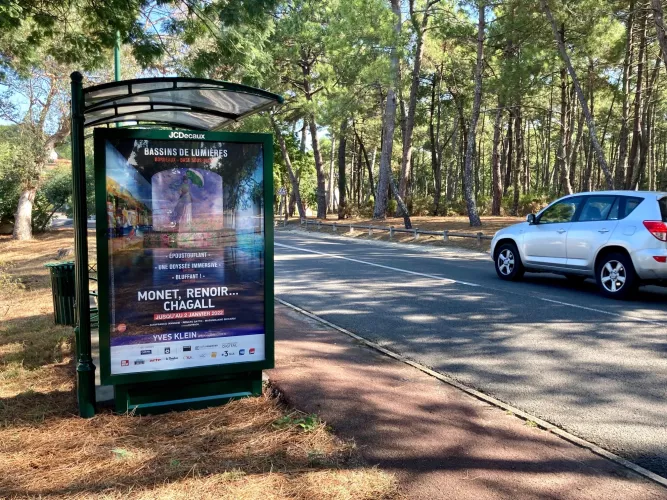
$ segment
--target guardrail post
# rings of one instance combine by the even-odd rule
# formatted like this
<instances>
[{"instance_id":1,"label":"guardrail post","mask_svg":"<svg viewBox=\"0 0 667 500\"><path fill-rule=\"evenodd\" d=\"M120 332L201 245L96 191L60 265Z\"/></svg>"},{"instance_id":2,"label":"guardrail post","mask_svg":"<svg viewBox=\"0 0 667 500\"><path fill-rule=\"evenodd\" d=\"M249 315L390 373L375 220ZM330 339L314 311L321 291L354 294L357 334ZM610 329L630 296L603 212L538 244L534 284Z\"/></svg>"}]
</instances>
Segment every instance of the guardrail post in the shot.
<instances>
[{"instance_id":1,"label":"guardrail post","mask_svg":"<svg viewBox=\"0 0 667 500\"><path fill-rule=\"evenodd\" d=\"M283 227L286 227L287 221L286 219L283 219Z\"/></svg>"},{"instance_id":2,"label":"guardrail post","mask_svg":"<svg viewBox=\"0 0 667 500\"><path fill-rule=\"evenodd\" d=\"M390 226L389 231L389 239L393 239L394 231L394 226Z\"/></svg>"},{"instance_id":3,"label":"guardrail post","mask_svg":"<svg viewBox=\"0 0 667 500\"><path fill-rule=\"evenodd\" d=\"M368 235L371 236L373 235L373 230L372 225L369 225L368 228Z\"/></svg>"},{"instance_id":4,"label":"guardrail post","mask_svg":"<svg viewBox=\"0 0 667 500\"><path fill-rule=\"evenodd\" d=\"M321 229L321 221L318 220L317 223L317 231L319 232Z\"/></svg>"},{"instance_id":5,"label":"guardrail post","mask_svg":"<svg viewBox=\"0 0 667 500\"><path fill-rule=\"evenodd\" d=\"M337 225L335 222L333 223L332 232L336 233L337 231Z\"/></svg>"},{"instance_id":6,"label":"guardrail post","mask_svg":"<svg viewBox=\"0 0 667 500\"><path fill-rule=\"evenodd\" d=\"M482 238L483 234L482 232L478 232L477 235L477 243L481 248L482 242Z\"/></svg>"},{"instance_id":7,"label":"guardrail post","mask_svg":"<svg viewBox=\"0 0 667 500\"><path fill-rule=\"evenodd\" d=\"M303 225L305 224L307 227L307 220L302 218L300 220L300 224Z\"/></svg>"},{"instance_id":8,"label":"guardrail post","mask_svg":"<svg viewBox=\"0 0 667 500\"><path fill-rule=\"evenodd\" d=\"M418 238L418 231L419 230L415 229L413 231L414 236L414 240L417 240Z\"/></svg>"},{"instance_id":9,"label":"guardrail post","mask_svg":"<svg viewBox=\"0 0 667 500\"><path fill-rule=\"evenodd\" d=\"M443 233L443 240L444 242L448 242L449 240L449 232L448 230L444 230Z\"/></svg>"},{"instance_id":10,"label":"guardrail post","mask_svg":"<svg viewBox=\"0 0 667 500\"><path fill-rule=\"evenodd\" d=\"M354 230L352 224L349 224L349 234L353 234L354 232Z\"/></svg>"}]
</instances>

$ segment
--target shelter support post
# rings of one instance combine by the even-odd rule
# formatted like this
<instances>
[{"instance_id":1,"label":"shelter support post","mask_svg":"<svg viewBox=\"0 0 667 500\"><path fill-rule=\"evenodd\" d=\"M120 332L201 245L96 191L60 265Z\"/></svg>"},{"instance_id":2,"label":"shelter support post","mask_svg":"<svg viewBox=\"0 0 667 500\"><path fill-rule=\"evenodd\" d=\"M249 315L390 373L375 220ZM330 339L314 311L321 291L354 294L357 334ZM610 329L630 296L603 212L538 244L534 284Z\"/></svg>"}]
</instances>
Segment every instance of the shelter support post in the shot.
<instances>
[{"instance_id":1,"label":"shelter support post","mask_svg":"<svg viewBox=\"0 0 667 500\"><path fill-rule=\"evenodd\" d=\"M75 257L76 309L78 324L76 331L77 391L79 413L81 417L88 418L95 416L95 367L92 360L91 349L91 335L88 270L86 187L84 137L84 100L83 95L82 74L74 71L71 75L71 137L73 192L73 216Z\"/></svg>"}]
</instances>

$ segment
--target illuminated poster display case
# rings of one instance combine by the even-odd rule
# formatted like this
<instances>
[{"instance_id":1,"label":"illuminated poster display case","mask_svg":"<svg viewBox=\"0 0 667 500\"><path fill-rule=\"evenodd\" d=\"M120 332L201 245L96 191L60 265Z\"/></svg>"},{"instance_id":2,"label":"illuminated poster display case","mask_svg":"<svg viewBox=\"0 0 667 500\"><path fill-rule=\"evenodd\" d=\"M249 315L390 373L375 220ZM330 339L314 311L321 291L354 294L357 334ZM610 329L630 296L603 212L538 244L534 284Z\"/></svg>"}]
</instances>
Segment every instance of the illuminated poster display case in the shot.
<instances>
[{"instance_id":1,"label":"illuminated poster display case","mask_svg":"<svg viewBox=\"0 0 667 500\"><path fill-rule=\"evenodd\" d=\"M205 406L213 400L254 394L261 389L261 370L274 366L272 163L272 135L160 130L94 129L99 309L100 365L102 383L116 386L116 409L136 409Z\"/></svg>"}]
</instances>

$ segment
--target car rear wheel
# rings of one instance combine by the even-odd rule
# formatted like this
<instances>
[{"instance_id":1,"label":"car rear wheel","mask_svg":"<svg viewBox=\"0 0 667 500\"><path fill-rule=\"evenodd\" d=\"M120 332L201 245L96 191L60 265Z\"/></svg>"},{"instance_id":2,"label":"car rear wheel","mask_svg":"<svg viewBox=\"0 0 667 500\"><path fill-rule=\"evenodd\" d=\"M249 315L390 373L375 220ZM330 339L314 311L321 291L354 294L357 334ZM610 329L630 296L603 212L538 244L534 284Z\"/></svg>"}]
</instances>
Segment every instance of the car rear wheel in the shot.
<instances>
[{"instance_id":1,"label":"car rear wheel","mask_svg":"<svg viewBox=\"0 0 667 500\"><path fill-rule=\"evenodd\" d=\"M497 274L502 280L513 281L520 279L523 275L525 271L516 246L512 243L504 243L497 249L495 259L495 267Z\"/></svg>"},{"instance_id":2,"label":"car rear wheel","mask_svg":"<svg viewBox=\"0 0 667 500\"><path fill-rule=\"evenodd\" d=\"M610 253L599 260L596 271L596 275L597 283L601 293L608 297L616 299L629 299L637 289L638 285L638 280L631 259L626 255L622 253Z\"/></svg>"}]
</instances>

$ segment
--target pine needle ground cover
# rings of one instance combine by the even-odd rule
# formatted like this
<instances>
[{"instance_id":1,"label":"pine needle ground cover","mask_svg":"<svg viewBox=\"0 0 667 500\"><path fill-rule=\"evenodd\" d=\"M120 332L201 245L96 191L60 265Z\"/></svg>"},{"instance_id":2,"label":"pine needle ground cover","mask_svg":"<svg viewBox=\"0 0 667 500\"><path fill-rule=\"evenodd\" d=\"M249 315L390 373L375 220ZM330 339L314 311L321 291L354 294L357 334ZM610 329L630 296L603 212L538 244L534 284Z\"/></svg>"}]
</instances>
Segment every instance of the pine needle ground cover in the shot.
<instances>
[{"instance_id":1,"label":"pine needle ground cover","mask_svg":"<svg viewBox=\"0 0 667 500\"><path fill-rule=\"evenodd\" d=\"M146 417L115 415L103 408L95 418L86 420L78 418L74 388L73 336L71 327L54 327L49 277L42 264L54 260L58 249L72 245L72 230L61 230L42 235L29 242L15 242L0 236L0 471L0 497L193 499L198 498L263 499L362 499L393 498L397 496L397 485L394 477L376 468L365 465L353 443L340 440L314 415L306 415L285 406L269 387L262 397L239 400L221 407Z\"/></svg>"}]
</instances>

